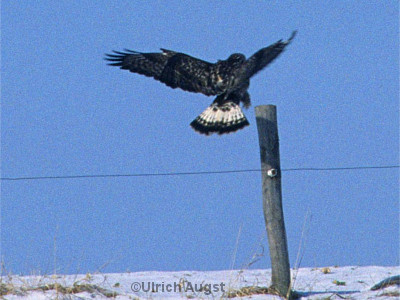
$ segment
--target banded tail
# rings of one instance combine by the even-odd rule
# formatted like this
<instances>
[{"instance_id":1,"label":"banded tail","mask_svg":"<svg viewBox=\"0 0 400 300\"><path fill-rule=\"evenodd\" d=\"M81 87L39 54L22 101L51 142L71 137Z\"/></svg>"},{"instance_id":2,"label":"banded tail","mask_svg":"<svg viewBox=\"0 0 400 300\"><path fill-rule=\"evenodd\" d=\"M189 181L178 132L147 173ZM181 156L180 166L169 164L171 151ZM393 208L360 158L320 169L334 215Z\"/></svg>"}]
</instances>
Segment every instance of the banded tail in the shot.
<instances>
[{"instance_id":1,"label":"banded tail","mask_svg":"<svg viewBox=\"0 0 400 300\"><path fill-rule=\"evenodd\" d=\"M249 125L249 123L242 111L239 105L231 101L220 104L214 102L194 120L191 122L190 126L196 131L202 134L209 135L213 133L224 134L234 132L245 127Z\"/></svg>"}]
</instances>

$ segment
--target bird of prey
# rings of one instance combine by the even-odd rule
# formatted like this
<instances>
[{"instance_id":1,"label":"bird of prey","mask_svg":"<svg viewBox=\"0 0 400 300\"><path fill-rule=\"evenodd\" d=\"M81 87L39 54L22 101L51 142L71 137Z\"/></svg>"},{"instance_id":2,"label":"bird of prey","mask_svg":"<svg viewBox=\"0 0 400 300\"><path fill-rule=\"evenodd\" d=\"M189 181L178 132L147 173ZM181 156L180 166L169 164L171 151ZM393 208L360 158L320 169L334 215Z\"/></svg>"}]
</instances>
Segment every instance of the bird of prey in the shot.
<instances>
[{"instance_id":1,"label":"bird of prey","mask_svg":"<svg viewBox=\"0 0 400 300\"><path fill-rule=\"evenodd\" d=\"M269 46L261 49L247 59L243 54L237 53L232 54L225 60L219 60L215 63L204 61L185 54L161 48L162 53L143 53L125 49L124 52L114 51L114 54L106 54L106 60L110 62L109 65L154 78L172 88L179 88L185 91L203 94L207 96L216 96L212 104L195 119L190 124L192 128L202 134L208 135L214 133L223 134L233 132L250 124L241 110L240 103L247 109L250 105L250 98L248 90L251 77L264 68L282 53L295 36L295 30L287 41L280 40Z\"/></svg>"}]
</instances>

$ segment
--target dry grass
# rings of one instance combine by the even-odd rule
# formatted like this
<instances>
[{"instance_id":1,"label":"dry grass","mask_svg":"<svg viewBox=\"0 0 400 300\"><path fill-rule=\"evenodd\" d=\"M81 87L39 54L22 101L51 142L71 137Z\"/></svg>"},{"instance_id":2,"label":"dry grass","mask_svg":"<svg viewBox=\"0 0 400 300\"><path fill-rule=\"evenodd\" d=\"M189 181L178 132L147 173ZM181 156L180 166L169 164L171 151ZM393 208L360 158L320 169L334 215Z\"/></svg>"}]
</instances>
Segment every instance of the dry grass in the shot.
<instances>
[{"instance_id":1,"label":"dry grass","mask_svg":"<svg viewBox=\"0 0 400 300\"><path fill-rule=\"evenodd\" d=\"M65 286L58 283L53 283L35 287L25 287L23 286L18 288L11 284L0 283L0 296L3 296L11 294L20 295L25 295L29 292L36 291L41 291L45 292L50 291L54 291L58 294L68 295L77 294L81 293L86 292L93 294L100 294L108 298L114 298L119 295L117 293L103 288L93 284L81 284L75 283L71 286Z\"/></svg>"},{"instance_id":2,"label":"dry grass","mask_svg":"<svg viewBox=\"0 0 400 300\"><path fill-rule=\"evenodd\" d=\"M45 292L54 291L57 299L61 296L78 294L85 292L92 294L96 294L104 296L108 298L115 298L118 294L118 293L91 283L92 276L88 274L83 278L79 280L75 279L73 285L62 284L58 281L63 281L63 277L58 275L45 276L37 276L32 280L26 280L22 277L18 276L14 276L7 272L2 262L2 270L0 278L0 297L8 295L18 295L22 296L26 295L30 292L39 291ZM20 282L15 284L15 279ZM49 280L55 282L48 283ZM7 273L7 275L3 274Z\"/></svg>"},{"instance_id":3,"label":"dry grass","mask_svg":"<svg viewBox=\"0 0 400 300\"><path fill-rule=\"evenodd\" d=\"M391 292L385 292L377 296L381 297L385 297L383 296L390 297L395 297L397 298L395 299L400 298L400 292L398 291L395 291Z\"/></svg>"},{"instance_id":4,"label":"dry grass","mask_svg":"<svg viewBox=\"0 0 400 300\"><path fill-rule=\"evenodd\" d=\"M242 288L238 290L234 290L228 291L224 297L229 298L242 297L246 296L259 295L276 295L280 296L280 295L277 290L272 287L247 286ZM300 298L300 294L294 291L291 291L288 296L284 297L287 299L296 299Z\"/></svg>"}]
</instances>

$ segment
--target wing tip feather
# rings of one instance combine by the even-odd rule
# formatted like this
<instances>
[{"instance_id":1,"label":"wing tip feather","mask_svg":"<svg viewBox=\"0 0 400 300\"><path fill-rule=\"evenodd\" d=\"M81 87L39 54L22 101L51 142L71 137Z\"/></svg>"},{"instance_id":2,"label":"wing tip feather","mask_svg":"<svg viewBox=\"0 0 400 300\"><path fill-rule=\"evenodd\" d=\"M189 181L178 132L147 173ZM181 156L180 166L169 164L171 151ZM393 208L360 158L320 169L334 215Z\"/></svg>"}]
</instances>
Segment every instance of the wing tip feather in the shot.
<instances>
[{"instance_id":1,"label":"wing tip feather","mask_svg":"<svg viewBox=\"0 0 400 300\"><path fill-rule=\"evenodd\" d=\"M285 43L285 44L289 44L295 37L296 36L298 31L297 30L293 30L295 31L292 31L291 35Z\"/></svg>"}]
</instances>

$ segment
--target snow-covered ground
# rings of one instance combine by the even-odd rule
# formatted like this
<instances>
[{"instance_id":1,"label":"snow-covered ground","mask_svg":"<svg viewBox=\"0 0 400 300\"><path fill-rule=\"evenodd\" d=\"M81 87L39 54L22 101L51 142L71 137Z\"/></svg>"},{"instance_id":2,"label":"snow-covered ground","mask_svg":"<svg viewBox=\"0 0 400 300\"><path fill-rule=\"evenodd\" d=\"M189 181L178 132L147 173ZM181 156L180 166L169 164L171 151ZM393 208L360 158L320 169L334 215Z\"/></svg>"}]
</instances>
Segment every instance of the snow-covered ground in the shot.
<instances>
[{"instance_id":1,"label":"snow-covered ground","mask_svg":"<svg viewBox=\"0 0 400 300\"><path fill-rule=\"evenodd\" d=\"M2 276L1 281L0 298L10 300L35 299L119 299L223 299L227 298L228 293L243 287L265 287L270 286L271 270L233 270L229 271L212 271L208 272L192 271L168 272L142 272L111 274L63 275L35 276ZM371 287L385 279L400 274L400 267L382 267L378 266L364 267L349 267L303 268L296 270L292 270L292 279L293 289L304 299L396 299L400 299L400 286L395 284L372 292ZM280 297L271 295L248 295L235 299L281 299Z\"/></svg>"}]
</instances>

